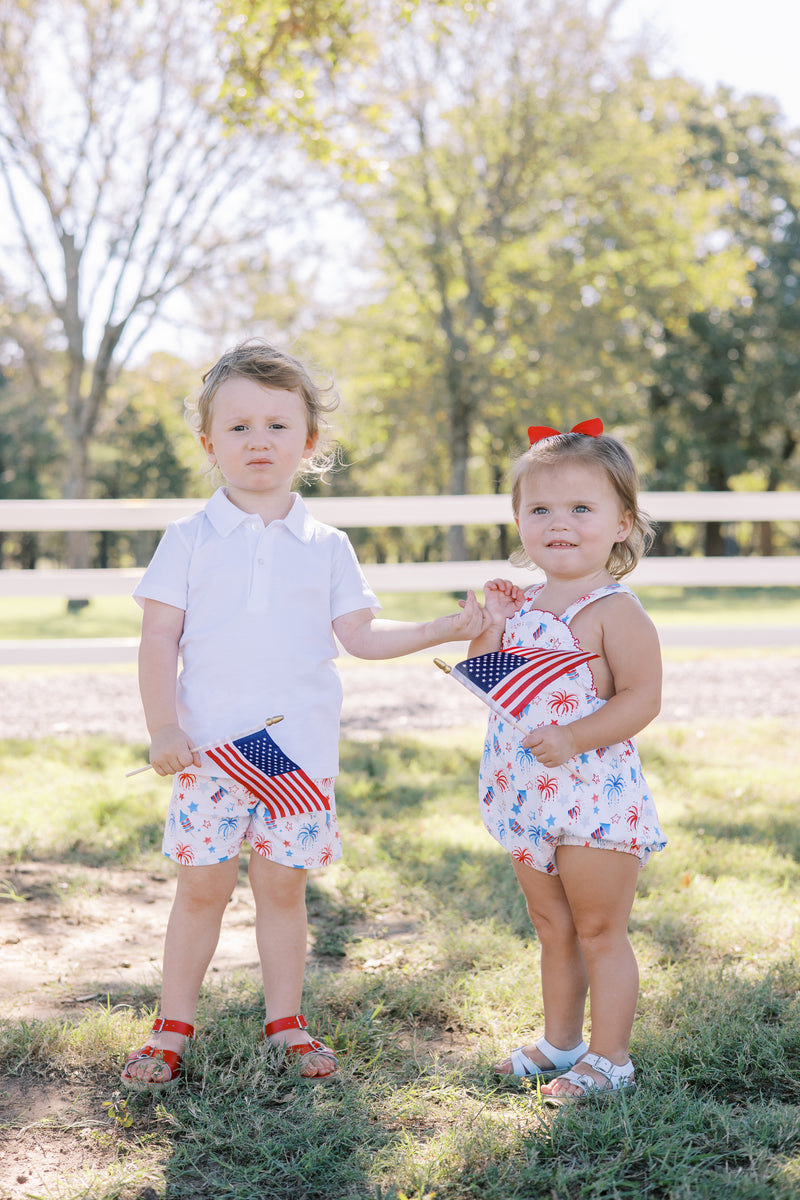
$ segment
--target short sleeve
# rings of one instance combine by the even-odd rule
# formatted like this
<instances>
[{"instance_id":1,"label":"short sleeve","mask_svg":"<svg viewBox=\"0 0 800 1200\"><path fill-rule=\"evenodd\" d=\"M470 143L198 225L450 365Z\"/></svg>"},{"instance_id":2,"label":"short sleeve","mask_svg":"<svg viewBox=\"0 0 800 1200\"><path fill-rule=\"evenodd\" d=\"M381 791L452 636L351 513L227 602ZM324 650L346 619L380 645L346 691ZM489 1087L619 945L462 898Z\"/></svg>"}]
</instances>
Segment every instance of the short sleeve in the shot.
<instances>
[{"instance_id":1,"label":"short sleeve","mask_svg":"<svg viewBox=\"0 0 800 1200\"><path fill-rule=\"evenodd\" d=\"M382 606L365 578L352 545L345 534L341 534L341 539L337 548L331 580L331 619L334 620L347 613L366 608L379 612Z\"/></svg>"},{"instance_id":2,"label":"short sleeve","mask_svg":"<svg viewBox=\"0 0 800 1200\"><path fill-rule=\"evenodd\" d=\"M145 599L152 599L186 611L188 600L188 578L191 555L191 544L178 525L173 523L168 526L144 575L133 593L134 598L142 607Z\"/></svg>"}]
</instances>

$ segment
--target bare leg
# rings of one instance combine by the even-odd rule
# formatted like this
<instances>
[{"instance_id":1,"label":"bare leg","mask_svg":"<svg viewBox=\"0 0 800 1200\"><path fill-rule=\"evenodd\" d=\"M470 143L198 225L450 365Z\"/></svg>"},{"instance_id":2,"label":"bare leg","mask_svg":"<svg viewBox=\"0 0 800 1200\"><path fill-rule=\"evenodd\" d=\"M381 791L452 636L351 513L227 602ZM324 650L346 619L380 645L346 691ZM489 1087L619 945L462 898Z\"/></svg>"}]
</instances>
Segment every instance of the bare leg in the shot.
<instances>
[{"instance_id":1,"label":"bare leg","mask_svg":"<svg viewBox=\"0 0 800 1200\"><path fill-rule=\"evenodd\" d=\"M545 1017L544 1037L556 1048L570 1050L581 1042L588 978L586 967L570 907L559 876L552 876L515 861L514 869L526 899L529 916L537 932L541 947L540 962L542 994ZM523 1046L525 1054L541 1068L546 1069L553 1065L534 1044ZM512 1067L510 1058L495 1065L498 1071L509 1074Z\"/></svg>"},{"instance_id":2,"label":"bare leg","mask_svg":"<svg viewBox=\"0 0 800 1200\"><path fill-rule=\"evenodd\" d=\"M275 864L253 850L250 856L249 874L256 905L256 934L264 985L266 1022L300 1014L307 945L307 919L305 901L307 874L306 870ZM336 1065L330 1056L310 1053L302 1057L299 1073L311 1077L321 1077L336 1071ZM290 1029L271 1036L270 1041L292 1045L307 1044L310 1040L308 1032L298 1029Z\"/></svg>"},{"instance_id":3,"label":"bare leg","mask_svg":"<svg viewBox=\"0 0 800 1200\"><path fill-rule=\"evenodd\" d=\"M638 996L638 966L626 931L634 898L639 869L638 859L630 854L585 847L563 846L557 852L559 873L570 908L588 973L592 1027L590 1050L621 1066L629 1062L629 1044ZM546 1094L580 1094L580 1089L558 1078L541 1089ZM604 1084L604 1077L583 1065L580 1069Z\"/></svg>"},{"instance_id":4,"label":"bare leg","mask_svg":"<svg viewBox=\"0 0 800 1200\"><path fill-rule=\"evenodd\" d=\"M197 1002L202 982L218 941L222 917L236 882L238 871L238 857L214 866L178 866L177 888L166 931L162 979L161 1014L168 1019L194 1023ZM156 1059L143 1059L130 1066L126 1072L130 1077L144 1081L159 1082L169 1077L169 1070ZM186 1039L182 1034L163 1032L150 1036L149 1044L161 1049L181 1052Z\"/></svg>"}]
</instances>

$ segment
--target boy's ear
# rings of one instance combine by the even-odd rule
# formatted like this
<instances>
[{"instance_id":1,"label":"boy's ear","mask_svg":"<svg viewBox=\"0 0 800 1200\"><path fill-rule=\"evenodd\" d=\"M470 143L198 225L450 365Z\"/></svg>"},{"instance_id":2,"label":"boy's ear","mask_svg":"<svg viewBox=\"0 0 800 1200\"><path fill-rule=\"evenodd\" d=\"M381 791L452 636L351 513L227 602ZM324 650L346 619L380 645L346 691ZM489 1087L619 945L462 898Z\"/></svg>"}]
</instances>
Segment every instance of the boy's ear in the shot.
<instances>
[{"instance_id":1,"label":"boy's ear","mask_svg":"<svg viewBox=\"0 0 800 1200\"><path fill-rule=\"evenodd\" d=\"M319 434L318 432L312 435L309 435L306 441L302 457L307 458L311 456L316 449L319 439Z\"/></svg>"},{"instance_id":2,"label":"boy's ear","mask_svg":"<svg viewBox=\"0 0 800 1200\"><path fill-rule=\"evenodd\" d=\"M200 443L210 462L215 463L215 456L211 439L205 434L200 433L199 438Z\"/></svg>"}]
</instances>

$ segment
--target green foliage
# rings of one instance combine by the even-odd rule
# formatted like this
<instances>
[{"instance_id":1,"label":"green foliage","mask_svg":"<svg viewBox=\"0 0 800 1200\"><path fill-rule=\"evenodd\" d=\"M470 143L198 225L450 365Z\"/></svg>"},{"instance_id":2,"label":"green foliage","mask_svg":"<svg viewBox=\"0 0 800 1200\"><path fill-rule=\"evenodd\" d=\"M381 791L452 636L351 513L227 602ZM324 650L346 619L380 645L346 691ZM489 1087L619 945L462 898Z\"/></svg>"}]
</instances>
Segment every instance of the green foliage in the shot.
<instances>
[{"instance_id":1,"label":"green foliage","mask_svg":"<svg viewBox=\"0 0 800 1200\"><path fill-rule=\"evenodd\" d=\"M370 491L499 491L532 418L560 427L597 412L635 444L647 469L654 441L642 431L648 391L667 339L686 327L691 314L748 302L750 260L743 240L717 236L732 207L727 180L687 168L691 91L679 81L653 82L642 62L624 62L612 47L603 21L577 0L558 9L501 3L467 21L455 6L441 22L445 32L430 46L422 11L382 52L373 87L393 116L385 128L364 123L360 129L378 173L368 187L344 183L341 190L364 220L371 253L372 296L330 336L330 352L342 361L349 403L344 415L344 437L359 489ZM469 553L480 554L494 532L470 533ZM430 535L427 550L439 554L442 538Z\"/></svg>"},{"instance_id":2,"label":"green foliage","mask_svg":"<svg viewBox=\"0 0 800 1200\"><path fill-rule=\"evenodd\" d=\"M795 147L786 137L779 114L769 102L752 97L737 101L724 89L709 97L683 86L681 113L688 134L685 173L719 197L717 239L746 259L746 290L664 322L650 388L653 469L650 476L652 487L726 490L748 472L758 487L799 486L797 447L800 442L800 355L798 351L800 271L800 168ZM712 528L706 552L720 553L719 530Z\"/></svg>"}]
</instances>

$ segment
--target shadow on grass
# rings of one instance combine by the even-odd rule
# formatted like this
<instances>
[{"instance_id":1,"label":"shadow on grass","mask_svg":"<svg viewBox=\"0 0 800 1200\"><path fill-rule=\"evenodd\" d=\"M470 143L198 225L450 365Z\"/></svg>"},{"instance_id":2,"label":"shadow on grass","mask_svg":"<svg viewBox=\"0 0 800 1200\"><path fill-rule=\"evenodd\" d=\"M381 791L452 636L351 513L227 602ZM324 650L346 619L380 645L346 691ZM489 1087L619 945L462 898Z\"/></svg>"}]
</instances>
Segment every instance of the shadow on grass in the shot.
<instances>
[{"instance_id":1,"label":"shadow on grass","mask_svg":"<svg viewBox=\"0 0 800 1200\"><path fill-rule=\"evenodd\" d=\"M681 827L692 834L710 842L718 841L733 842L758 846L773 846L783 855L790 856L794 862L800 863L800 813L796 821L776 820L773 814L765 813L762 820L747 819L743 821L727 820L716 820L710 815L703 818L688 817L681 820Z\"/></svg>"}]
</instances>

